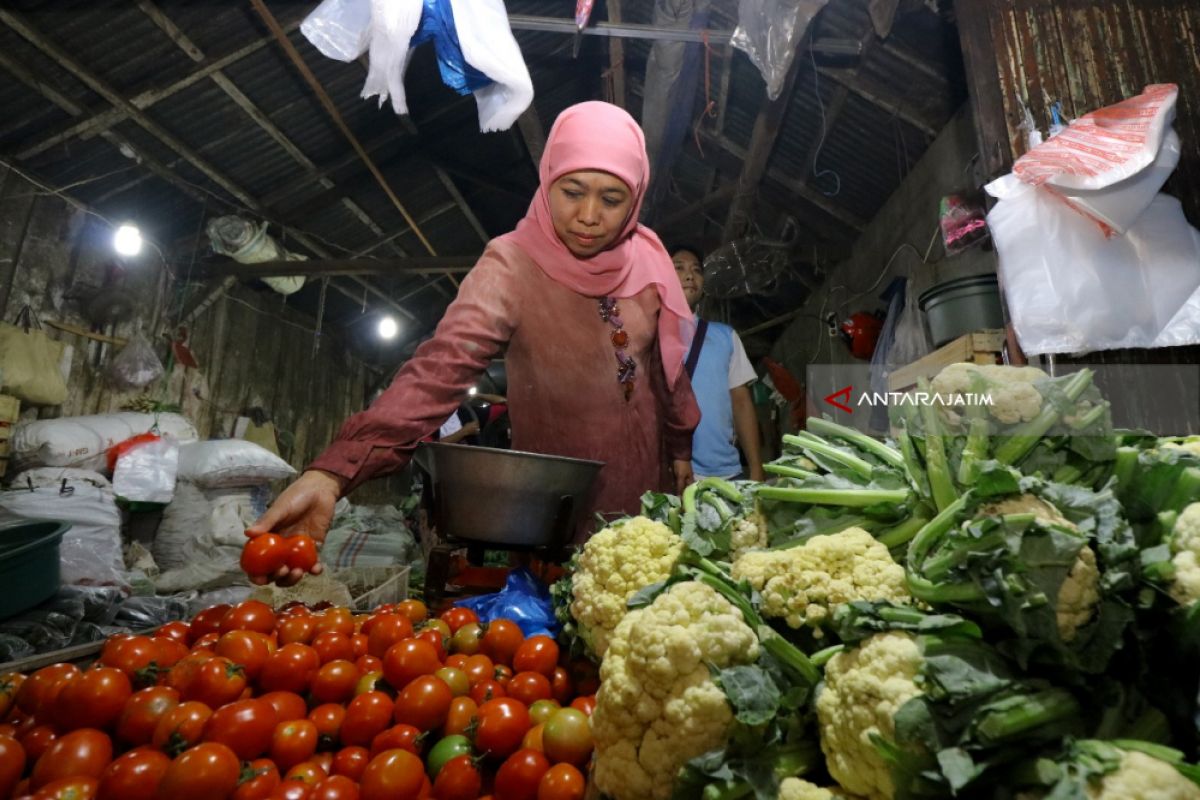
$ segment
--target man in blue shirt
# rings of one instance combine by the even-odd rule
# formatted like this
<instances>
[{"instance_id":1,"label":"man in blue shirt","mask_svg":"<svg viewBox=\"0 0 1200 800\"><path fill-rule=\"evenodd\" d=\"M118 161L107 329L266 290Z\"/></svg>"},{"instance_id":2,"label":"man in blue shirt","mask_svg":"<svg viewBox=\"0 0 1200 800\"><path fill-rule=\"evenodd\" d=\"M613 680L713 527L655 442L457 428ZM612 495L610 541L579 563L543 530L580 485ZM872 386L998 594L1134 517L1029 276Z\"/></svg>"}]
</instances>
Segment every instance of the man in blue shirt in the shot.
<instances>
[{"instance_id":1,"label":"man in blue shirt","mask_svg":"<svg viewBox=\"0 0 1200 800\"><path fill-rule=\"evenodd\" d=\"M750 386L757 378L738 335L731 327L720 323L702 320L697 317L698 328L687 363L692 385L702 416L693 438L693 470L697 480L704 477L765 479L761 459L759 432ZM672 250L672 258L685 295L694 313L697 309L703 290L702 256L696 248L679 246ZM747 466L744 472L738 452L738 444L744 453Z\"/></svg>"}]
</instances>

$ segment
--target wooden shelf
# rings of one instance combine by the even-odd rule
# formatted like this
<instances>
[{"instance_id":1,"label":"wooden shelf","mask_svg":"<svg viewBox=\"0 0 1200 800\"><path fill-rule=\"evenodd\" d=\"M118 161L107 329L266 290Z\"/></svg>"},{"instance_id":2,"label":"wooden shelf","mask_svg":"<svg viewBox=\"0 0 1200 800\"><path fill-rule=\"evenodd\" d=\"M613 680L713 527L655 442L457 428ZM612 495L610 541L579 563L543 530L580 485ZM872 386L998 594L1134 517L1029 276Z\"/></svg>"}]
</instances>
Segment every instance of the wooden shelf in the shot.
<instances>
[{"instance_id":1,"label":"wooden shelf","mask_svg":"<svg viewBox=\"0 0 1200 800\"><path fill-rule=\"evenodd\" d=\"M983 365L1000 363L1005 341L1005 331L1001 329L987 329L961 336L917 361L893 371L888 377L888 391L904 391L915 385L920 378L931 378L952 363L967 362Z\"/></svg>"}]
</instances>

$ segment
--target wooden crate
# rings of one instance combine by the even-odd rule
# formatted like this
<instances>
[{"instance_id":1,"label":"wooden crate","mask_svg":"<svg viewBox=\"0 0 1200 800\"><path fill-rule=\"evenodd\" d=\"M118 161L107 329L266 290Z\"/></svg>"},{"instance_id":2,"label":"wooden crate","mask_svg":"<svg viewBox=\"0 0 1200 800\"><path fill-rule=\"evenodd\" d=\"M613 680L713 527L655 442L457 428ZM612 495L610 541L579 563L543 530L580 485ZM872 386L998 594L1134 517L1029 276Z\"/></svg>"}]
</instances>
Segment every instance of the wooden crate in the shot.
<instances>
[{"instance_id":1,"label":"wooden crate","mask_svg":"<svg viewBox=\"0 0 1200 800\"><path fill-rule=\"evenodd\" d=\"M954 363L967 362L983 365L1000 363L1005 341L1005 331L1001 329L987 329L964 335L947 344L915 362L893 371L888 377L888 390L894 392L905 391L915 385L920 378L932 378L944 368Z\"/></svg>"}]
</instances>

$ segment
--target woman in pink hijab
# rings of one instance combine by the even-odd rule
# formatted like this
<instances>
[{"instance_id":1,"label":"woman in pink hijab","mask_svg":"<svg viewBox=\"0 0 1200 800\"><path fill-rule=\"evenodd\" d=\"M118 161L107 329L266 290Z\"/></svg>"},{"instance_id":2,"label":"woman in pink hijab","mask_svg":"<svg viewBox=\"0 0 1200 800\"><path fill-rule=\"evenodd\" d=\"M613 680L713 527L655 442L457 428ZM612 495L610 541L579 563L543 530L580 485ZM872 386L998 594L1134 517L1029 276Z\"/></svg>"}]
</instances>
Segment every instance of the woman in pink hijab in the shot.
<instances>
[{"instance_id":1,"label":"woman in pink hijab","mask_svg":"<svg viewBox=\"0 0 1200 800\"><path fill-rule=\"evenodd\" d=\"M636 222L649 180L649 164L640 127L624 110L603 102L585 102L564 110L551 129L540 165L540 186L517 230L493 240L462 284L431 340L424 342L373 406L347 420L334 443L284 492L252 530L325 535L336 499L368 479L397 471L407 463L417 442L442 424L495 356L505 353L513 449L604 461L591 513L637 513L641 493L651 489L678 491L690 480L691 434L700 416L683 364L692 317L668 255L655 233Z\"/></svg>"}]
</instances>

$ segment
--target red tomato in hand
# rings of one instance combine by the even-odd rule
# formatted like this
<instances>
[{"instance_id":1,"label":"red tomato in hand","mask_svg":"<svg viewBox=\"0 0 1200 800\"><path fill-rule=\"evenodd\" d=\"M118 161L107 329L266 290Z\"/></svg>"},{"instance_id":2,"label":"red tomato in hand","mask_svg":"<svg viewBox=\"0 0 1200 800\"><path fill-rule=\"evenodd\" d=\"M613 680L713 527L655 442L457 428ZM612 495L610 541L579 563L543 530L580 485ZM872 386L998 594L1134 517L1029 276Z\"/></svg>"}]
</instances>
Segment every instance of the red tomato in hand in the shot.
<instances>
[{"instance_id":1,"label":"red tomato in hand","mask_svg":"<svg viewBox=\"0 0 1200 800\"><path fill-rule=\"evenodd\" d=\"M503 763L497 772L494 785L494 793L496 800L536 800L539 783L550 768L550 762L543 753L531 749L524 749L516 752Z\"/></svg>"},{"instance_id":2,"label":"red tomato in hand","mask_svg":"<svg viewBox=\"0 0 1200 800\"><path fill-rule=\"evenodd\" d=\"M113 746L108 736L99 730L83 728L71 732L53 741L34 766L30 783L31 788L36 790L56 780L74 777L88 777L99 778L112 760Z\"/></svg>"},{"instance_id":3,"label":"red tomato in hand","mask_svg":"<svg viewBox=\"0 0 1200 800\"><path fill-rule=\"evenodd\" d=\"M406 750L392 749L383 752L373 758L365 769L360 784L361 800L417 800L425 779L424 766L420 758Z\"/></svg>"},{"instance_id":4,"label":"red tomato in hand","mask_svg":"<svg viewBox=\"0 0 1200 800\"><path fill-rule=\"evenodd\" d=\"M514 655L512 667L517 672L531 671L541 673L548 678L552 677L559 658L559 647L550 637L540 635L531 637L521 644Z\"/></svg>"},{"instance_id":5,"label":"red tomato in hand","mask_svg":"<svg viewBox=\"0 0 1200 800\"><path fill-rule=\"evenodd\" d=\"M97 796L98 800L154 800L158 785L170 764L171 759L161 752L149 747L140 747L126 753L110 763L101 775Z\"/></svg>"},{"instance_id":6,"label":"red tomato in hand","mask_svg":"<svg viewBox=\"0 0 1200 800\"><path fill-rule=\"evenodd\" d=\"M269 750L270 758L279 768L285 772L297 764L304 762L315 754L319 743L319 734L316 726L312 721L305 719L278 722L273 731Z\"/></svg>"},{"instance_id":7,"label":"red tomato in hand","mask_svg":"<svg viewBox=\"0 0 1200 800\"><path fill-rule=\"evenodd\" d=\"M232 794L237 786L241 770L237 757L227 746L216 743L203 743L186 750L172 761L158 786L157 800L212 800L216 798L225 798Z\"/></svg>"},{"instance_id":8,"label":"red tomato in hand","mask_svg":"<svg viewBox=\"0 0 1200 800\"><path fill-rule=\"evenodd\" d=\"M287 561L289 546L284 537L271 533L266 533L248 539L243 548L240 559L240 566L248 576L273 576Z\"/></svg>"},{"instance_id":9,"label":"red tomato in hand","mask_svg":"<svg viewBox=\"0 0 1200 800\"><path fill-rule=\"evenodd\" d=\"M55 699L54 717L60 731L88 728L105 729L116 720L132 694L132 685L126 674L119 669L108 667L99 667L90 670L66 682Z\"/></svg>"},{"instance_id":10,"label":"red tomato in hand","mask_svg":"<svg viewBox=\"0 0 1200 800\"><path fill-rule=\"evenodd\" d=\"M276 725L275 710L269 703L261 700L249 699L229 703L217 709L207 723L204 735L206 741L218 742L227 746L242 760L252 760L266 753L272 742L272 735Z\"/></svg>"},{"instance_id":11,"label":"red tomato in hand","mask_svg":"<svg viewBox=\"0 0 1200 800\"><path fill-rule=\"evenodd\" d=\"M423 731L433 730L445 724L450 706L454 698L452 691L441 679L433 675L424 675L413 680L400 692L395 701L394 719L396 723L410 724Z\"/></svg>"},{"instance_id":12,"label":"red tomato in hand","mask_svg":"<svg viewBox=\"0 0 1200 800\"><path fill-rule=\"evenodd\" d=\"M383 672L388 683L398 691L402 690L413 680L424 675L431 675L442 666L438 658L435 648L427 642L410 638L392 645L386 652L383 658Z\"/></svg>"},{"instance_id":13,"label":"red tomato in hand","mask_svg":"<svg viewBox=\"0 0 1200 800\"><path fill-rule=\"evenodd\" d=\"M507 757L518 749L522 739L531 726L531 722L528 711L524 705L510 698L502 698L489 701L480 706L477 713L478 723L474 741L476 748L484 754L502 758Z\"/></svg>"},{"instance_id":14,"label":"red tomato in hand","mask_svg":"<svg viewBox=\"0 0 1200 800\"><path fill-rule=\"evenodd\" d=\"M520 627L513 621L506 619L497 619L488 623L481 642L481 652L489 657L497 664L511 665L516 652L525 639Z\"/></svg>"},{"instance_id":15,"label":"red tomato in hand","mask_svg":"<svg viewBox=\"0 0 1200 800\"><path fill-rule=\"evenodd\" d=\"M475 800L480 796L483 780L479 769L470 755L459 755L447 761L437 775L433 785L433 793L438 800Z\"/></svg>"},{"instance_id":16,"label":"red tomato in hand","mask_svg":"<svg viewBox=\"0 0 1200 800\"><path fill-rule=\"evenodd\" d=\"M396 703L383 692L369 691L355 697L346 707L346 717L341 727L340 736L343 745L350 746L369 747L374 738L391 725Z\"/></svg>"},{"instance_id":17,"label":"red tomato in hand","mask_svg":"<svg viewBox=\"0 0 1200 800\"><path fill-rule=\"evenodd\" d=\"M179 692L167 686L157 686L143 689L131 695L125 704L117 720L115 730L116 738L121 742L129 745L136 746L148 744L152 739L156 726L164 715L179 704L180 698Z\"/></svg>"},{"instance_id":18,"label":"red tomato in hand","mask_svg":"<svg viewBox=\"0 0 1200 800\"><path fill-rule=\"evenodd\" d=\"M545 773L539 783L537 791L536 800L583 800L586 792L586 779L579 769L569 764L556 764Z\"/></svg>"},{"instance_id":19,"label":"red tomato in hand","mask_svg":"<svg viewBox=\"0 0 1200 800\"><path fill-rule=\"evenodd\" d=\"M285 560L287 567L291 569L299 569L306 572L310 571L318 562L318 553L316 544L312 537L305 535L298 535L287 538L288 549Z\"/></svg>"}]
</instances>

